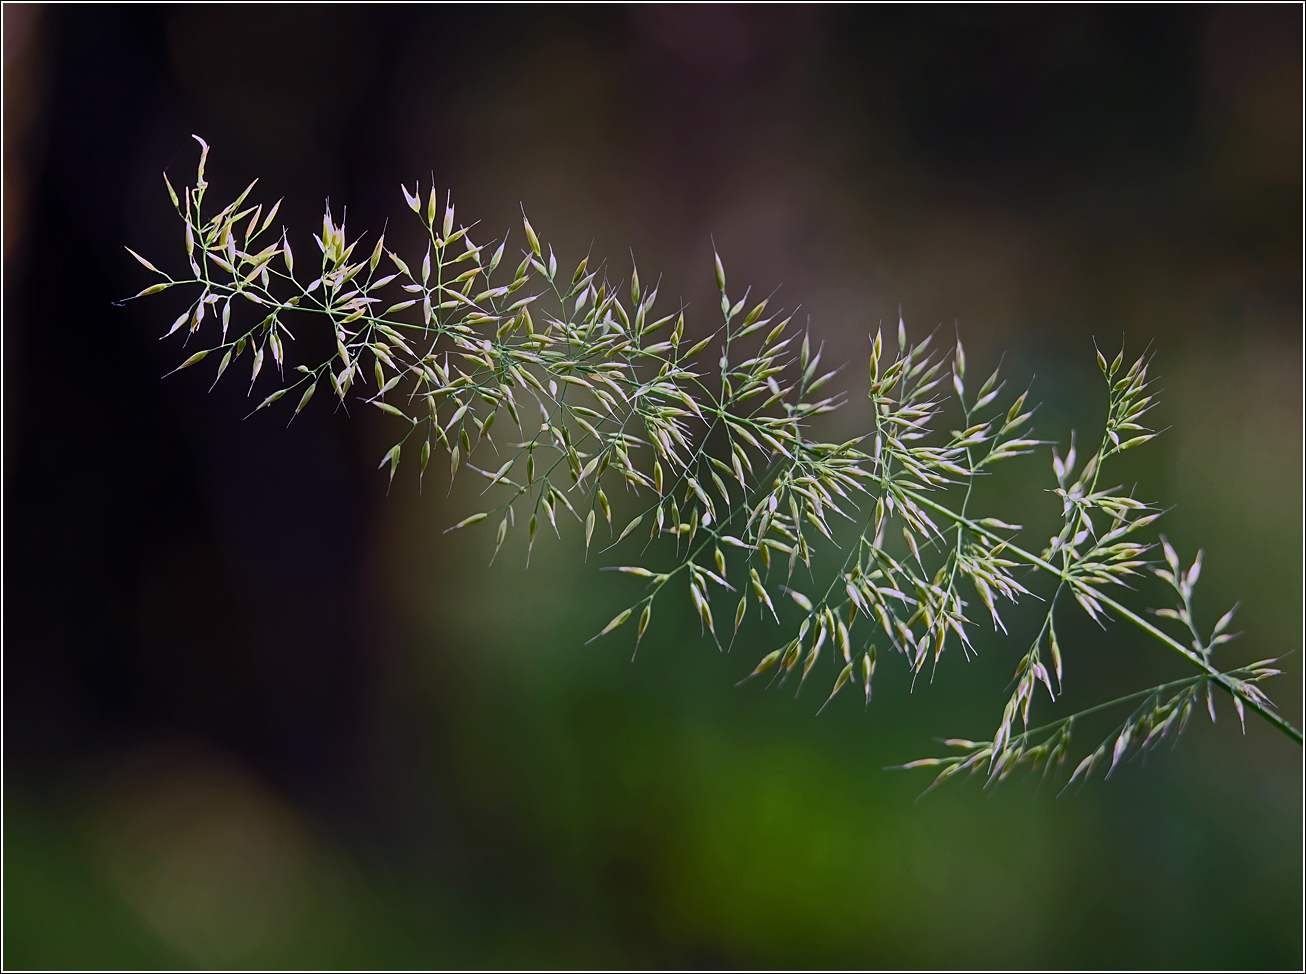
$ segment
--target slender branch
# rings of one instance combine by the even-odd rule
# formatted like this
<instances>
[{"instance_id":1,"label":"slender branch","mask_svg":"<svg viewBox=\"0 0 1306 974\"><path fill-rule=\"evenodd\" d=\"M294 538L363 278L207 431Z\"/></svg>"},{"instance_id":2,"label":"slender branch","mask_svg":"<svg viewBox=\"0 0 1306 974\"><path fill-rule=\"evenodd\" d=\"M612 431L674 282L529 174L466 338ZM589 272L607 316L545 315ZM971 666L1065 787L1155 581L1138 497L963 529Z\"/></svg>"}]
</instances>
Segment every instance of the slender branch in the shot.
<instances>
[{"instance_id":1,"label":"slender branch","mask_svg":"<svg viewBox=\"0 0 1306 974\"><path fill-rule=\"evenodd\" d=\"M1179 654L1232 696L1236 697L1299 745L1303 744L1303 733L1280 715L1256 701L1238 693L1222 672L1207 661L1152 624L1110 597L1095 591L1094 597L1122 617L1150 634ZM1004 541L1001 537L979 523L965 518L919 493L908 491L916 500L941 514L966 524L969 528L995 540ZM1075 580L1064 572L1041 558L1009 542L1005 542L1006 549L1018 555L1030 563L1074 586Z\"/></svg>"}]
</instances>

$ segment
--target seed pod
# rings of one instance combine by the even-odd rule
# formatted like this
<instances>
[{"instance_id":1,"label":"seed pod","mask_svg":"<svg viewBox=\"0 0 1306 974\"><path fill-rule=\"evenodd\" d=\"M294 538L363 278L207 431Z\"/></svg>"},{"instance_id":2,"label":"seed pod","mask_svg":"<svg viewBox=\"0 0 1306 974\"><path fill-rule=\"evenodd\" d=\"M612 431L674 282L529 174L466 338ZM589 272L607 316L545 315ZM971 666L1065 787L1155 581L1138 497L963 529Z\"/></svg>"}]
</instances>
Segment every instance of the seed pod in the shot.
<instances>
[{"instance_id":1,"label":"seed pod","mask_svg":"<svg viewBox=\"0 0 1306 974\"><path fill-rule=\"evenodd\" d=\"M270 395L257 407L255 411L261 410L263 408L270 405L282 397L287 390L283 388L276 391Z\"/></svg>"},{"instance_id":2,"label":"seed pod","mask_svg":"<svg viewBox=\"0 0 1306 974\"><path fill-rule=\"evenodd\" d=\"M804 664L800 678L799 691L800 691L808 676L819 659L820 650L825 634L823 628L817 639L808 653L807 658Z\"/></svg>"},{"instance_id":3,"label":"seed pod","mask_svg":"<svg viewBox=\"0 0 1306 974\"><path fill-rule=\"evenodd\" d=\"M177 371L187 368L203 360L208 355L210 350L203 350L193 354L184 361L177 369Z\"/></svg>"},{"instance_id":4,"label":"seed pod","mask_svg":"<svg viewBox=\"0 0 1306 974\"><path fill-rule=\"evenodd\" d=\"M449 528L445 533L478 523L488 518L488 513L482 512L470 516L466 518Z\"/></svg>"},{"instance_id":5,"label":"seed pod","mask_svg":"<svg viewBox=\"0 0 1306 974\"><path fill-rule=\"evenodd\" d=\"M156 273L160 273L156 267L144 258L129 248L124 248L140 263L150 271Z\"/></svg>"},{"instance_id":6,"label":"seed pod","mask_svg":"<svg viewBox=\"0 0 1306 974\"><path fill-rule=\"evenodd\" d=\"M295 410L295 416L301 412L311 399L316 389L316 382L312 382L307 388L303 394Z\"/></svg>"},{"instance_id":7,"label":"seed pod","mask_svg":"<svg viewBox=\"0 0 1306 974\"><path fill-rule=\"evenodd\" d=\"M710 608L706 600L700 597L698 601L698 609L700 616L710 633L715 634L713 619Z\"/></svg>"},{"instance_id":8,"label":"seed pod","mask_svg":"<svg viewBox=\"0 0 1306 974\"><path fill-rule=\"evenodd\" d=\"M863 658L862 663L863 676L865 695L865 701L868 706L872 696L872 680L875 668L876 660L876 650L873 643Z\"/></svg>"},{"instance_id":9,"label":"seed pod","mask_svg":"<svg viewBox=\"0 0 1306 974\"><path fill-rule=\"evenodd\" d=\"M595 638L603 636L624 624L629 618L632 613L631 609L624 610L611 620Z\"/></svg>"},{"instance_id":10,"label":"seed pod","mask_svg":"<svg viewBox=\"0 0 1306 974\"><path fill-rule=\"evenodd\" d=\"M531 249L536 257L542 256L540 243L528 219L523 215L523 223L525 232ZM517 276L521 277L524 271L526 262L523 262L523 267L519 269Z\"/></svg>"},{"instance_id":11,"label":"seed pod","mask_svg":"<svg viewBox=\"0 0 1306 974\"><path fill-rule=\"evenodd\" d=\"M853 663L849 662L840 673L837 678L831 693L827 700L818 711L818 715L823 710L848 681L851 677L853 669Z\"/></svg>"},{"instance_id":12,"label":"seed pod","mask_svg":"<svg viewBox=\"0 0 1306 974\"><path fill-rule=\"evenodd\" d=\"M644 515L642 515L633 519L623 530L617 538L617 542L619 542L628 536L642 521Z\"/></svg>"},{"instance_id":13,"label":"seed pod","mask_svg":"<svg viewBox=\"0 0 1306 974\"><path fill-rule=\"evenodd\" d=\"M228 349L220 362L219 367L213 385L210 390L215 386L230 363L232 356L232 350Z\"/></svg>"},{"instance_id":14,"label":"seed pod","mask_svg":"<svg viewBox=\"0 0 1306 974\"><path fill-rule=\"evenodd\" d=\"M778 616L767 592L761 581L756 568L750 568L750 582L760 602L764 604L771 610L778 624Z\"/></svg>"},{"instance_id":15,"label":"seed pod","mask_svg":"<svg viewBox=\"0 0 1306 974\"><path fill-rule=\"evenodd\" d=\"M750 311L742 323L741 327L747 327L754 324L758 320L768 304L768 300L763 300Z\"/></svg>"},{"instance_id":16,"label":"seed pod","mask_svg":"<svg viewBox=\"0 0 1306 974\"><path fill-rule=\"evenodd\" d=\"M373 400L372 404L384 412L397 418L402 418L412 420L402 411L396 407L388 403Z\"/></svg>"},{"instance_id":17,"label":"seed pod","mask_svg":"<svg viewBox=\"0 0 1306 974\"><path fill-rule=\"evenodd\" d=\"M783 648L775 650L763 657L754 670L736 685L741 685L748 680L764 672L775 664L780 658L784 650Z\"/></svg>"}]
</instances>

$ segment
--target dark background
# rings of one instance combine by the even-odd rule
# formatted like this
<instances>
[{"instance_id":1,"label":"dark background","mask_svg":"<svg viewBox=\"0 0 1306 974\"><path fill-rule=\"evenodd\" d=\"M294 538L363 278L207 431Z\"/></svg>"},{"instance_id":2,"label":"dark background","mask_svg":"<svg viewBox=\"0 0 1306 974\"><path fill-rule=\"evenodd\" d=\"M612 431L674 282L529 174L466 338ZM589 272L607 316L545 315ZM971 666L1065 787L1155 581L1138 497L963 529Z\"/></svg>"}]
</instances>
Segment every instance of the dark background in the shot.
<instances>
[{"instance_id":1,"label":"dark background","mask_svg":"<svg viewBox=\"0 0 1306 974\"><path fill-rule=\"evenodd\" d=\"M847 360L855 411L867 331L903 312L915 334L956 322L978 373L999 359L1044 402L1038 433L1061 441L1102 421L1091 342L1155 348L1167 433L1123 473L1169 506L1165 531L1187 557L1204 545L1203 624L1241 598L1236 661L1290 653L1274 697L1301 724L1301 11L1299 7L655 7L4 6L4 556L5 962L7 966L1025 966L1294 967L1301 964L1301 750L1253 719L1243 737L1232 714L1077 794L1018 780L988 794L975 781L912 802L927 779L878 770L931 751L931 736L990 734L1017 649L994 641L912 694L890 660L870 712L848 701L814 720L815 703L733 686L769 643L718 658L687 618L651 632L633 665L618 646L581 646L626 593L561 544L485 569L488 539L439 534L474 502L376 471L387 431L314 404L289 430L270 412L251 419L238 382L205 394L212 375L172 375L179 348L156 340L176 313L163 303L110 304L146 284L123 245L171 267L181 240L158 174L193 180L195 131L211 142L210 193L231 196L255 176L304 249L327 196L355 233L407 215L396 187L432 173L488 237L512 226L521 202L568 263L592 247L623 277L630 254L673 295L710 310L712 238L731 274L802 308L833 357ZM1086 626L1072 638L1067 677L1089 701L1183 673L1159 648ZM1016 476L1036 504L1047 481L1045 457Z\"/></svg>"}]
</instances>

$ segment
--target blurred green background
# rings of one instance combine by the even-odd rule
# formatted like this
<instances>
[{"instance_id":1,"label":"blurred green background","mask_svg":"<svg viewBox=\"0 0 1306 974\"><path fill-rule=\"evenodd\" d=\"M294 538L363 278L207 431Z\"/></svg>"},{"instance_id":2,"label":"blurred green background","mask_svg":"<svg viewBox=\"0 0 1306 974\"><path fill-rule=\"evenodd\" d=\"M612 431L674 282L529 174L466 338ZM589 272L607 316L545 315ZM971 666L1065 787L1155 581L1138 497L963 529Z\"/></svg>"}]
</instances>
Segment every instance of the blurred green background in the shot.
<instances>
[{"instance_id":1,"label":"blurred green background","mask_svg":"<svg viewBox=\"0 0 1306 974\"><path fill-rule=\"evenodd\" d=\"M194 131L211 141L214 192L234 192L255 176L306 245L324 197L348 208L351 234L404 214L396 185L432 173L488 236L513 226L520 202L570 262L591 248L624 278L632 250L644 276L691 304L690 335L711 322L713 238L731 277L798 306L846 372L851 403L830 428L857 430L868 331L902 311L913 334L957 326L977 374L998 362L1041 403L1037 433L1065 444L1072 428L1094 439L1104 411L1091 344L1154 349L1165 435L1118 467L1118 478L1172 508L1163 529L1185 557L1206 549L1199 615L1206 626L1238 599L1243 636L1224 650L1229 663L1287 654L1273 697L1299 726L1302 708L1301 9L1293 6L1121 8L455 7L48 7L4 5L5 676L4 963L7 968L200 967L1300 967L1302 960L1302 750L1260 722L1194 720L1183 740L1065 796L1039 778L953 784L918 800L928 775L881 769L935 751L934 736L989 736L1021 646L985 637L974 662L949 653L933 682L910 690L901 660L883 657L869 709L848 694L815 719L825 675L800 698L736 683L775 642L774 630L750 622L730 655L717 654L688 613L660 613L633 664L624 638L583 645L636 588L581 561L576 533L489 561L490 533L440 534L475 505L469 489L419 491L402 469L390 493L375 463L390 443L386 426L310 409L292 429L190 373L161 381L177 351L158 342L166 312L147 303L110 307L142 284L122 245L165 260L179 244L157 173L191 171ZM1185 674L1175 660L1118 626L1065 628L1068 707ZM1049 504L1047 455L1020 461L986 499L1002 516ZM1139 604L1163 604L1160 588L1144 581Z\"/></svg>"}]
</instances>

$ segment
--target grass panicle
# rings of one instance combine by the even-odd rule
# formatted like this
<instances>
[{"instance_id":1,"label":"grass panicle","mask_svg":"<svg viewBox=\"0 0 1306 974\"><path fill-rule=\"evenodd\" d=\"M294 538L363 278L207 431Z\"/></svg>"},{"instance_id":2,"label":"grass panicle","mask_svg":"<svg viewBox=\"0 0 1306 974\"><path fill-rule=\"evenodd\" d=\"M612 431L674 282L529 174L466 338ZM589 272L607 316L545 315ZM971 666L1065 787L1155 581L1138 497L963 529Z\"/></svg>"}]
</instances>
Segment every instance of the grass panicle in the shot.
<instances>
[{"instance_id":1,"label":"grass panicle","mask_svg":"<svg viewBox=\"0 0 1306 974\"><path fill-rule=\"evenodd\" d=\"M424 246L404 258L379 238L368 247L326 208L313 260L295 259L287 231L245 191L214 213L206 210L205 142L193 187L168 192L181 222L189 276L175 278L131 252L156 279L135 297L183 288L191 301L164 334L198 344L177 370L217 361L214 384L240 364L250 387L272 380L253 412L292 402L291 422L323 386L339 403L360 402L390 417L396 438L379 462L391 482L401 466L424 479L433 456L450 474L483 479L484 509L459 520L450 531L486 522L495 533L495 554L524 528L527 559L542 522L560 536L559 518L583 524L584 549L605 552L635 534L644 563L617 567L645 589L593 637L607 636L635 619L636 646L656 618L655 601L686 599L719 649L730 648L750 607L787 630L751 673L800 689L824 662L836 676L822 707L855 683L870 705L878 648L895 651L914 678L939 666L948 648L970 655L977 616L1012 640L1002 613L1046 579L1043 619L1022 657L990 741L946 740L953 753L902 766L939 768L934 785L964 772L998 782L1020 767L1052 769L1070 756L1076 723L1102 710L1138 703L1111 735L1076 763L1067 782L1081 781L1180 734L1198 701L1215 717L1214 689L1229 694L1241 721L1249 708L1300 743L1302 734L1276 713L1260 685L1278 672L1273 659L1223 671L1212 654L1231 638L1232 609L1203 637L1194 621L1192 598L1203 556L1184 569L1169 542L1151 533L1162 509L1104 481L1112 459L1158 435L1145 421L1156 402L1146 353L1131 363L1097 354L1109 411L1097 448L1081 456L1072 437L1066 456L1033 434L1028 390L1013 395L997 370L976 385L967 373L965 347L909 340L905 325L871 336L864 434L837 444L812 437L812 420L845 405L845 396L826 387L839 371L783 313L728 288L723 261L713 254L721 318L707 337L688 343L684 307L664 307L636 270L620 285L587 258L568 271L522 213L523 248L509 252L507 239L478 243L433 186L401 190L424 232ZM1057 699L1066 674L1057 628L1114 618L1137 625L1197 672L1032 729L1035 698ZM1016 544L1022 528L973 510L972 487L1007 460L1049 447L1061 528L1037 554ZM1148 572L1175 589L1179 603L1150 613L1181 633L1168 633L1112 597ZM334 336L332 355L316 364L293 364L294 325ZM776 606L796 605L799 619L790 629ZM944 413L961 418L955 430L942 427ZM630 520L615 528L614 505Z\"/></svg>"}]
</instances>

